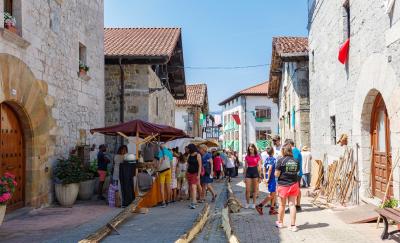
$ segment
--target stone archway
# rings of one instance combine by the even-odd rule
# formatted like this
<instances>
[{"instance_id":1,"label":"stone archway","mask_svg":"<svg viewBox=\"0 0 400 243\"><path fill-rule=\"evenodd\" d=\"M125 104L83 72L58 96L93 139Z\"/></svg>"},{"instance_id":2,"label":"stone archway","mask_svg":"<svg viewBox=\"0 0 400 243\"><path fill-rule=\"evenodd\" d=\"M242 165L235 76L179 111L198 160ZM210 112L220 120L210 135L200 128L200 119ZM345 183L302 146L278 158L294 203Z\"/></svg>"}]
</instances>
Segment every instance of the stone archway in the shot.
<instances>
[{"instance_id":1,"label":"stone archway","mask_svg":"<svg viewBox=\"0 0 400 243\"><path fill-rule=\"evenodd\" d=\"M54 102L53 98L48 95L47 83L36 79L29 67L17 57L7 54L0 54L0 103L4 102L12 107L17 114L21 122L22 128L26 135L25 140L26 171L25 198L25 205L29 205L35 207L48 204L50 199L49 194L51 191L51 179L49 159L54 153L54 149L56 141L55 136L56 124L51 115L51 109Z\"/></svg>"},{"instance_id":2,"label":"stone archway","mask_svg":"<svg viewBox=\"0 0 400 243\"><path fill-rule=\"evenodd\" d=\"M361 182L361 195L364 197L371 197L373 193L371 191L371 139L370 135L371 127L371 114L373 109L374 101L379 93L385 101L388 115L390 122L390 140L392 148L392 157L395 158L399 155L398 149L400 148L400 137L399 133L400 129L400 101L397 96L400 92L400 84L393 69L383 55L379 54L373 54L366 60L362 66L359 78L355 87L353 108L352 143L353 147L359 146L358 154L359 162L359 175ZM395 183L393 189L394 195L397 199L399 196L399 185ZM398 169L395 169L393 177L393 181L398 181L399 175Z\"/></svg>"}]
</instances>

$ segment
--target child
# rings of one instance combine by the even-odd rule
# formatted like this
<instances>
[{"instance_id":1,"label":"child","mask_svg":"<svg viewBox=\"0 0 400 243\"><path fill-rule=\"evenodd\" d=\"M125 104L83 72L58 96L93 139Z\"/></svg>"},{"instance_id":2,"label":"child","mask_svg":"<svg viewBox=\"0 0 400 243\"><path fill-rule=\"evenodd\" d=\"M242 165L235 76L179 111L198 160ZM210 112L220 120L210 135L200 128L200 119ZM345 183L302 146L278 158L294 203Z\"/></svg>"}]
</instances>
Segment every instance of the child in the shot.
<instances>
[{"instance_id":1,"label":"child","mask_svg":"<svg viewBox=\"0 0 400 243\"><path fill-rule=\"evenodd\" d=\"M271 201L271 207L269 213L271 215L276 215L277 213L274 208L276 196L276 187L275 172L276 160L274 157L274 150L271 146L266 149L268 156L265 161L263 169L265 177L265 182L266 182L268 186L269 196L268 196L259 204L256 207L257 212L261 215L263 215L263 208L265 204L269 201Z\"/></svg>"},{"instance_id":2,"label":"child","mask_svg":"<svg viewBox=\"0 0 400 243\"><path fill-rule=\"evenodd\" d=\"M215 179L217 179L219 180L221 176L223 160L222 159L220 156L219 152L215 152L215 156L213 160L214 166L213 165L214 171L214 175Z\"/></svg>"},{"instance_id":3,"label":"child","mask_svg":"<svg viewBox=\"0 0 400 243\"><path fill-rule=\"evenodd\" d=\"M177 167L177 177L178 191L177 193L180 200L182 200L182 198L187 198L188 191L188 187L186 179L187 165L184 155L180 154L179 159L179 161Z\"/></svg>"},{"instance_id":4,"label":"child","mask_svg":"<svg viewBox=\"0 0 400 243\"><path fill-rule=\"evenodd\" d=\"M171 191L172 189L171 197L171 201L174 202L176 201L177 197L177 167L178 161L177 156L179 156L175 153L172 155L174 155L173 157L171 171Z\"/></svg>"}]
</instances>

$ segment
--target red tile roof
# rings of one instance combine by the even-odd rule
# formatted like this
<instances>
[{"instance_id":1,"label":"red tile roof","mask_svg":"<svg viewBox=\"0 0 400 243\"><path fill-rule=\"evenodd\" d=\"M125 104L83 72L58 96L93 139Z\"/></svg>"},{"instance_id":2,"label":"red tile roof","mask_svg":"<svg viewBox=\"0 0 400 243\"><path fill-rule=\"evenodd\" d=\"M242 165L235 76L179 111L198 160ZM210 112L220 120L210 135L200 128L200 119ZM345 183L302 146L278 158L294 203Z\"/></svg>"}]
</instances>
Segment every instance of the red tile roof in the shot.
<instances>
[{"instance_id":1,"label":"red tile roof","mask_svg":"<svg viewBox=\"0 0 400 243\"><path fill-rule=\"evenodd\" d=\"M175 100L175 104L178 106L202 106L206 105L207 101L207 85L205 84L189 84L191 85L186 85L186 95L187 95L186 99L183 99Z\"/></svg>"},{"instance_id":2,"label":"red tile roof","mask_svg":"<svg viewBox=\"0 0 400 243\"><path fill-rule=\"evenodd\" d=\"M306 37L273 37L273 38L272 42L273 46L279 55L291 53L307 53L308 51L308 38Z\"/></svg>"},{"instance_id":3,"label":"red tile roof","mask_svg":"<svg viewBox=\"0 0 400 243\"><path fill-rule=\"evenodd\" d=\"M269 82L267 81L245 89L238 92L230 97L226 99L220 103L218 104L221 106L225 104L238 97L243 96L267 96L268 94L268 90Z\"/></svg>"},{"instance_id":4,"label":"red tile roof","mask_svg":"<svg viewBox=\"0 0 400 243\"><path fill-rule=\"evenodd\" d=\"M145 57L171 57L177 43L181 35L181 28L105 28L104 39L104 51L106 56L122 56Z\"/></svg>"}]
</instances>

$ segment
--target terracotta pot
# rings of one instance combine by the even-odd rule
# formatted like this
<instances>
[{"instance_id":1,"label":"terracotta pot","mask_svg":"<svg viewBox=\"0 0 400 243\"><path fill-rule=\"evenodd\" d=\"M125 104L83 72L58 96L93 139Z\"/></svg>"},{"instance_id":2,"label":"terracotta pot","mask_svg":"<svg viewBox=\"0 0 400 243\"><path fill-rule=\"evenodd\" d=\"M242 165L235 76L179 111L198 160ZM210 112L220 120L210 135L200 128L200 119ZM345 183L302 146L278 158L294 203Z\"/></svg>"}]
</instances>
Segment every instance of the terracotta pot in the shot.
<instances>
[{"instance_id":1,"label":"terracotta pot","mask_svg":"<svg viewBox=\"0 0 400 243\"><path fill-rule=\"evenodd\" d=\"M94 193L95 181L95 179L90 180L84 181L79 183L79 192L78 194L80 199L83 200L90 200L92 197Z\"/></svg>"},{"instance_id":2,"label":"terracotta pot","mask_svg":"<svg viewBox=\"0 0 400 243\"><path fill-rule=\"evenodd\" d=\"M0 226L1 226L4 219L5 214L6 210L6 205L0 205Z\"/></svg>"},{"instance_id":3,"label":"terracotta pot","mask_svg":"<svg viewBox=\"0 0 400 243\"><path fill-rule=\"evenodd\" d=\"M79 75L82 76L86 75L87 72L83 69L80 69L79 71Z\"/></svg>"},{"instance_id":4,"label":"terracotta pot","mask_svg":"<svg viewBox=\"0 0 400 243\"><path fill-rule=\"evenodd\" d=\"M12 32L17 34L18 32L17 28L14 26L10 24L5 24L5 28Z\"/></svg>"},{"instance_id":5,"label":"terracotta pot","mask_svg":"<svg viewBox=\"0 0 400 243\"><path fill-rule=\"evenodd\" d=\"M68 207L72 207L76 200L79 192L79 183L74 183L72 184L65 184L67 185L59 184L55 184L55 187L56 197L61 206Z\"/></svg>"}]
</instances>

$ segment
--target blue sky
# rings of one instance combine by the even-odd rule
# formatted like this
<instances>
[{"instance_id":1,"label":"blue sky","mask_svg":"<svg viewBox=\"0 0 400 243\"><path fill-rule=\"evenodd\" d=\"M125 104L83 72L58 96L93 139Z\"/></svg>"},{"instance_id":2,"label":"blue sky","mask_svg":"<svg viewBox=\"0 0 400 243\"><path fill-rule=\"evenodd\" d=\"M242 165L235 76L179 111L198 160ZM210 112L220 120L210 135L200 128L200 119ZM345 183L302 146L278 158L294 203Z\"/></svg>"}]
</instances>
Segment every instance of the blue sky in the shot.
<instances>
[{"instance_id":1,"label":"blue sky","mask_svg":"<svg viewBox=\"0 0 400 243\"><path fill-rule=\"evenodd\" d=\"M269 64L271 56L271 41L273 36L307 36L307 0L301 0L164 0L105 0L105 27L182 27L185 67L225 67ZM268 79L268 66L263 67L229 70L185 69L187 83L206 83L208 87L210 107L211 111L221 110L218 103L240 90L262 82Z\"/></svg>"}]
</instances>

